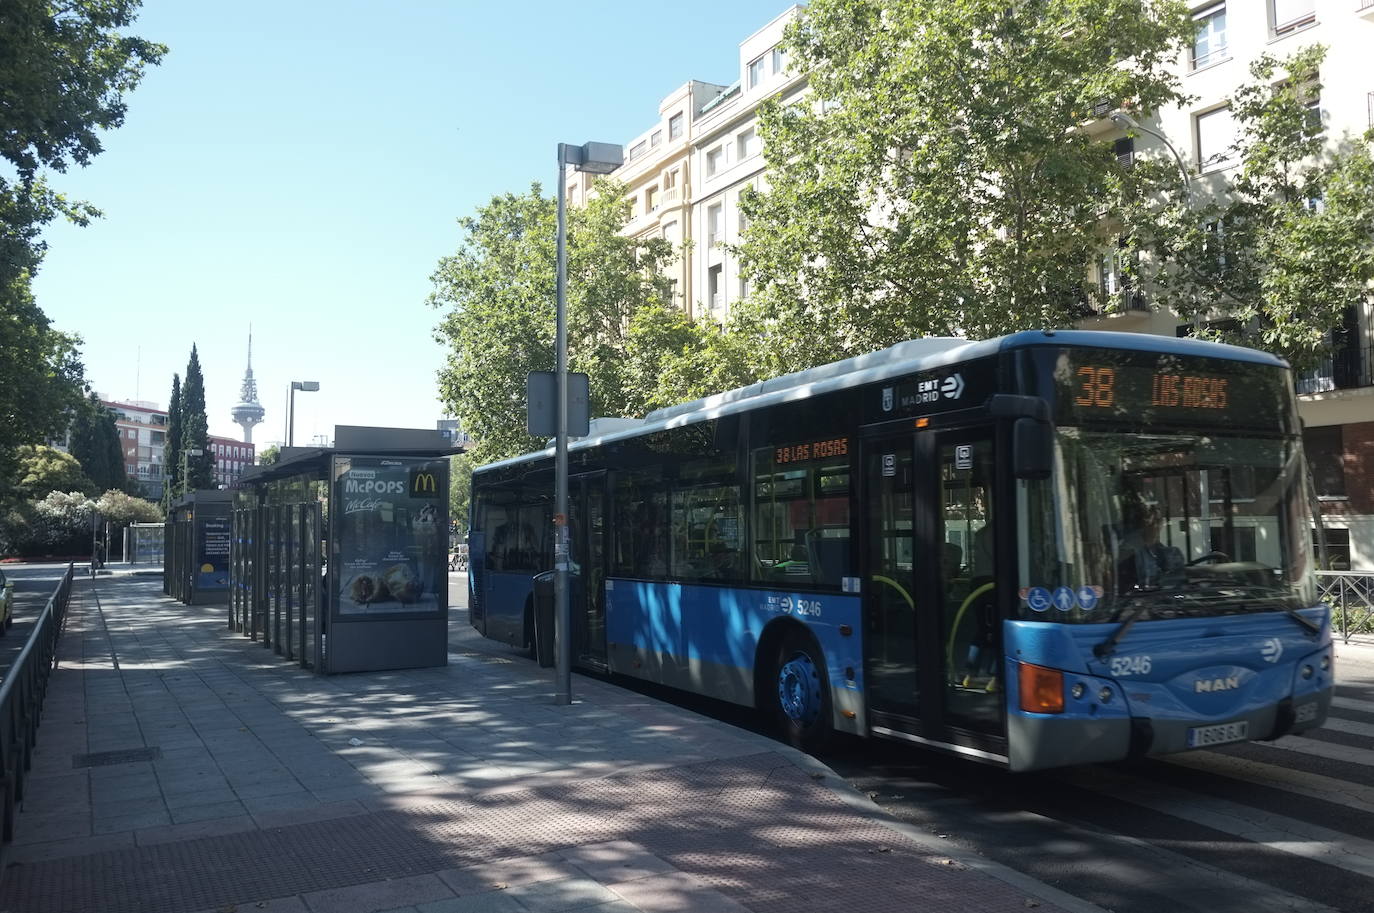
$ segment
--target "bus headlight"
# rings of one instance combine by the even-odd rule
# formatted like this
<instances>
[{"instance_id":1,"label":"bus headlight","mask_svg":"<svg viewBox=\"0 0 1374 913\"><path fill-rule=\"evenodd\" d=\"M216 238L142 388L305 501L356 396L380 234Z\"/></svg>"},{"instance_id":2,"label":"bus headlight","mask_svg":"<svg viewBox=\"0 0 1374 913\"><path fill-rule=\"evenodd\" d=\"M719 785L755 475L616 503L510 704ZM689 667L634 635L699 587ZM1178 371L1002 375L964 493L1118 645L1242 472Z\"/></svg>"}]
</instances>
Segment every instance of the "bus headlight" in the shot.
<instances>
[{"instance_id":1,"label":"bus headlight","mask_svg":"<svg viewBox=\"0 0 1374 913\"><path fill-rule=\"evenodd\" d=\"M1071 689L1071 696L1075 699L1081 699L1086 694L1087 686L1082 682L1076 682Z\"/></svg>"},{"instance_id":2,"label":"bus headlight","mask_svg":"<svg viewBox=\"0 0 1374 913\"><path fill-rule=\"evenodd\" d=\"M1303 679L1310 679L1314 673L1315 670L1311 664L1304 664L1301 670L1301 675Z\"/></svg>"},{"instance_id":3,"label":"bus headlight","mask_svg":"<svg viewBox=\"0 0 1374 913\"><path fill-rule=\"evenodd\" d=\"M1329 671L1331 664L1331 658L1329 654L1321 656L1320 665L1322 671Z\"/></svg>"},{"instance_id":4,"label":"bus headlight","mask_svg":"<svg viewBox=\"0 0 1374 913\"><path fill-rule=\"evenodd\" d=\"M1113 692L1110 686L1103 686L1100 690L1098 695L1099 703L1106 704L1112 700Z\"/></svg>"}]
</instances>

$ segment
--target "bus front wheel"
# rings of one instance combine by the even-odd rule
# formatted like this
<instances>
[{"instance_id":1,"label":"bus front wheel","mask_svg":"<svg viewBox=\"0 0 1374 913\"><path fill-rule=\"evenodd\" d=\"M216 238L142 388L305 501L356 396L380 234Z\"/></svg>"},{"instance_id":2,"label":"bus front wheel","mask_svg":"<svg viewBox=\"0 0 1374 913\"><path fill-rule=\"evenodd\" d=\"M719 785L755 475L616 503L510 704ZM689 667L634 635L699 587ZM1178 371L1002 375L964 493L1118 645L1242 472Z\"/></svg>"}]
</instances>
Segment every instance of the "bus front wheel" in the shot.
<instances>
[{"instance_id":1,"label":"bus front wheel","mask_svg":"<svg viewBox=\"0 0 1374 913\"><path fill-rule=\"evenodd\" d=\"M784 741L802 750L810 752L820 749L828 740L832 731L831 706L827 678L822 654L811 638L800 631L789 631L782 639L773 667L774 673L768 685L774 718Z\"/></svg>"}]
</instances>

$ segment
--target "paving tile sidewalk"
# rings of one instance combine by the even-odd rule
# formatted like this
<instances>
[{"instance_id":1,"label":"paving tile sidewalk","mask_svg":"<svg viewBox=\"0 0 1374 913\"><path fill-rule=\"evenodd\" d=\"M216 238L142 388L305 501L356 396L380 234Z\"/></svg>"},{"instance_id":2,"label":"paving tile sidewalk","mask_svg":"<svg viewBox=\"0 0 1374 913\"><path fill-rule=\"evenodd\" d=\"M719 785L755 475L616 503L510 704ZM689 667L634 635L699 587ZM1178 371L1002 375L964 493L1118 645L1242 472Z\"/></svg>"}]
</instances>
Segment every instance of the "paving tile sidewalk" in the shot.
<instances>
[{"instance_id":1,"label":"paving tile sidewalk","mask_svg":"<svg viewBox=\"0 0 1374 913\"><path fill-rule=\"evenodd\" d=\"M306 672L226 628L224 607L184 607L162 596L157 580L127 576L78 583L49 692L22 814L0 878L0 910L14 913L251 910L342 913L398 910L446 913L697 911L958 911L1093 910L1089 905L982 860L948 856L938 841L892 824L819 763L759 736L596 680L577 677L572 707L553 705L550 676L530 662L483 648L459 620L453 624L448 668L327 677Z\"/></svg>"}]
</instances>

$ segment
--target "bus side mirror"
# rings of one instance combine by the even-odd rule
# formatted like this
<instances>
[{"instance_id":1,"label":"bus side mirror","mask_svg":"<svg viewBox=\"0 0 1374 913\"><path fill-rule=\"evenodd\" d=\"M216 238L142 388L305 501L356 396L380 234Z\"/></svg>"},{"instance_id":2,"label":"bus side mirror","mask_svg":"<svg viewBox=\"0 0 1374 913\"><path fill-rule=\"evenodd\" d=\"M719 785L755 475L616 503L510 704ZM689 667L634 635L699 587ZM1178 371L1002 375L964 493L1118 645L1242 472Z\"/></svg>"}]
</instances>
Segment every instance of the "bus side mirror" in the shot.
<instances>
[{"instance_id":1,"label":"bus side mirror","mask_svg":"<svg viewBox=\"0 0 1374 913\"><path fill-rule=\"evenodd\" d=\"M1027 480L1044 480L1049 478L1053 463L1053 444L1052 427L1048 422L1028 417L1022 417L1015 420L1012 430L1013 471L1016 478Z\"/></svg>"}]
</instances>

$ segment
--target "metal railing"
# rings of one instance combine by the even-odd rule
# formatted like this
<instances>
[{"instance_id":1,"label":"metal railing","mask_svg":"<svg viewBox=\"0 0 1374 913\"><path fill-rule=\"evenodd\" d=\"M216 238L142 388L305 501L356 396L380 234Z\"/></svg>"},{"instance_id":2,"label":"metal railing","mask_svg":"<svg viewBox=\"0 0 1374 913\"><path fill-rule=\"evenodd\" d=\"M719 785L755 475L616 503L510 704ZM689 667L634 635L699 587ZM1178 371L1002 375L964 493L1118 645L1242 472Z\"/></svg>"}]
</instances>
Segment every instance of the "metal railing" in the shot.
<instances>
[{"instance_id":1,"label":"metal railing","mask_svg":"<svg viewBox=\"0 0 1374 913\"><path fill-rule=\"evenodd\" d=\"M1352 635L1374 634L1374 573L1358 571L1317 571L1318 597L1332 608L1332 626L1347 643Z\"/></svg>"},{"instance_id":2,"label":"metal railing","mask_svg":"<svg viewBox=\"0 0 1374 913\"><path fill-rule=\"evenodd\" d=\"M24 796L25 775L31 766L33 749L50 674L56 663L58 639L63 627L74 575L74 564L69 564L67 571L40 613L28 640L0 683L0 841L7 844L13 840L18 807Z\"/></svg>"}]
</instances>

